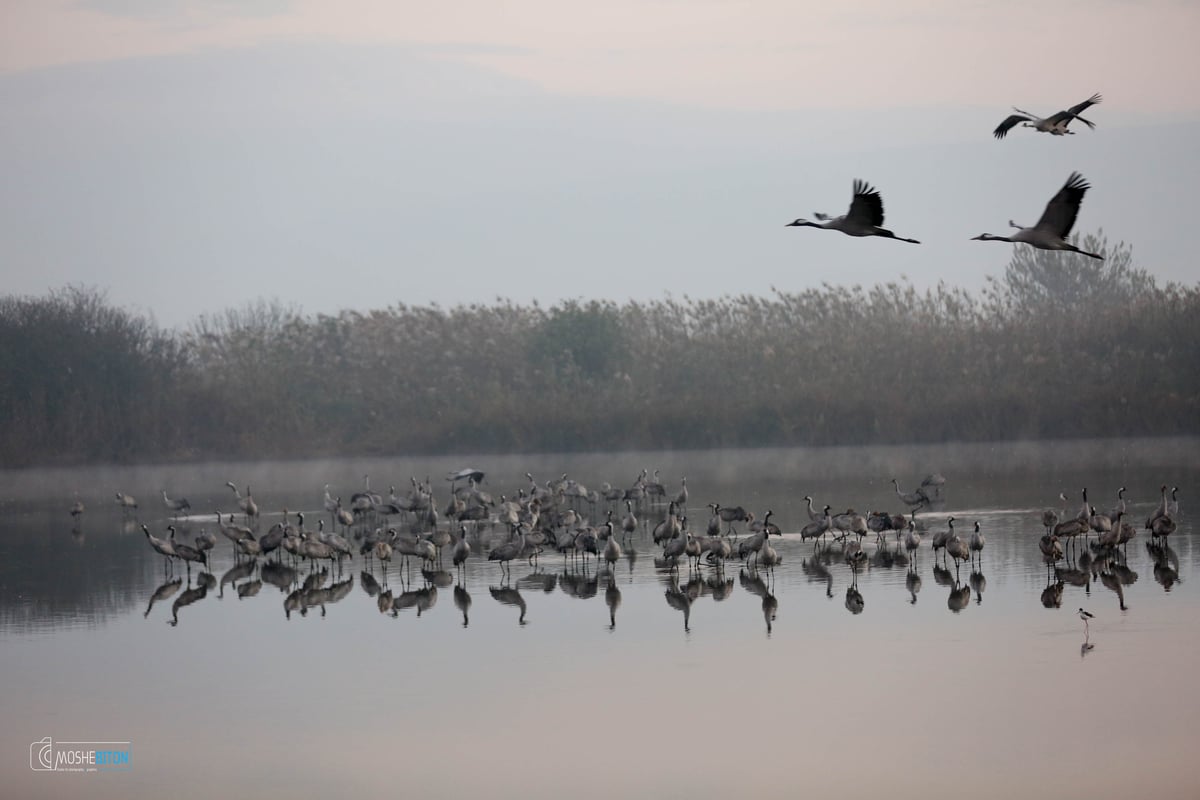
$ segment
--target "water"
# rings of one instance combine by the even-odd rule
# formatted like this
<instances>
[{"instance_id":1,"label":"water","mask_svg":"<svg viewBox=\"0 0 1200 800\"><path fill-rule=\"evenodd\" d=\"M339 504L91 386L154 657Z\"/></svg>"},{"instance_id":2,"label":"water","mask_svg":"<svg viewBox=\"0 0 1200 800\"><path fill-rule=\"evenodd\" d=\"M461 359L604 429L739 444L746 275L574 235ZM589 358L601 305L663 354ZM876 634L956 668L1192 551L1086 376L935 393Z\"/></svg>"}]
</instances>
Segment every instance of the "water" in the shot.
<instances>
[{"instance_id":1,"label":"water","mask_svg":"<svg viewBox=\"0 0 1200 800\"><path fill-rule=\"evenodd\" d=\"M177 466L5 473L0 522L0 672L4 677L0 772L7 797L58 797L78 792L100 797L209 796L216 777L227 794L250 797L345 792L435 797L814 796L1117 796L1136 791L1158 797L1198 797L1200 780L1183 757L1200 703L1194 673L1200 658L1194 534L1188 504L1200 495L1194 440L995 446L461 458ZM710 501L774 513L782 565L754 575L732 560L722 574L656 570L648 526L639 531L611 579L547 553L536 568L515 561L506 581L498 565L472 557L459 590L453 574L387 571L396 611L383 614L359 560L321 580L311 608L284 608L299 583L253 589L257 577L279 579L280 569L238 578L229 542L222 537L213 551L211 589L187 605L176 601L200 593L197 572L165 587L163 560L148 548L140 523L160 536L169 521L158 491L190 499L195 516L177 523L186 541L234 503L225 480L251 484L266 526L285 508L305 511L309 528L322 516L322 485L348 498L368 474L376 491L430 475L442 508L449 494L442 475L467 465L487 469L487 490L498 497L566 472L588 486L629 485L643 468L656 469L671 495L688 475L690 527L703 533ZM856 577L835 550L826 565L796 533L808 521L803 495L835 508L902 510L889 478L908 492L933 469L946 475L945 501L919 517L933 533L953 515L964 539L977 519L988 539L980 567L936 571L927 533L913 568L868 564ZM1156 564L1140 529L1124 564L1083 570L1064 583L1058 605L1037 546L1040 513L1064 490L1074 513L1083 486L1098 509L1109 509L1123 484L1138 529L1157 502L1160 483L1180 486L1180 526ZM111 774L47 774L29 769L29 746L49 734L56 741L131 741L131 769ZM125 518L112 500L116 490L135 494L142 506ZM485 528L471 540L477 554L504 537ZM77 490L88 507L75 529L67 512ZM1078 607L1094 613L1086 641Z\"/></svg>"}]
</instances>

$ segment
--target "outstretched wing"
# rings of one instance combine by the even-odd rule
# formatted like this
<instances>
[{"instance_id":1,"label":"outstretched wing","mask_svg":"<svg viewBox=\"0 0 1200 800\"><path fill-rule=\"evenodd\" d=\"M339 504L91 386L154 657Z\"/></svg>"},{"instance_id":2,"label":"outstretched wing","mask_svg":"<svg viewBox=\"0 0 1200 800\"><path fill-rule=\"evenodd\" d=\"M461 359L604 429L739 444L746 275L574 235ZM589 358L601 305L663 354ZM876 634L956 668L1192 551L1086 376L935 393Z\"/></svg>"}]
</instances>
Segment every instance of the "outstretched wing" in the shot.
<instances>
[{"instance_id":1,"label":"outstretched wing","mask_svg":"<svg viewBox=\"0 0 1200 800\"><path fill-rule=\"evenodd\" d=\"M1084 101L1067 109L1067 112L1072 116L1078 117L1077 116L1092 105L1099 104L1102 100L1102 96L1098 93L1087 100Z\"/></svg>"},{"instance_id":2,"label":"outstretched wing","mask_svg":"<svg viewBox=\"0 0 1200 800\"><path fill-rule=\"evenodd\" d=\"M1064 185L1047 205L1045 210L1035 227L1053 234L1063 239L1068 236L1076 220L1083 197L1090 186L1079 173L1073 171Z\"/></svg>"},{"instance_id":3,"label":"outstretched wing","mask_svg":"<svg viewBox=\"0 0 1200 800\"><path fill-rule=\"evenodd\" d=\"M1000 124L993 132L995 138L1000 139L1004 138L1009 130L1022 121L1031 121L1031 117L1019 114L1014 114L1009 116L1004 120Z\"/></svg>"},{"instance_id":4,"label":"outstretched wing","mask_svg":"<svg viewBox=\"0 0 1200 800\"><path fill-rule=\"evenodd\" d=\"M848 221L861 225L878 227L883 225L884 213L882 200L878 192L866 182L856 179L853 185L854 194L850 208L846 216Z\"/></svg>"},{"instance_id":5,"label":"outstretched wing","mask_svg":"<svg viewBox=\"0 0 1200 800\"><path fill-rule=\"evenodd\" d=\"M1091 128L1095 127L1094 123L1078 115L1092 105L1099 103L1102 99L1101 95L1095 94L1091 98L1068 109L1060 111L1048 118L1048 122L1055 124L1063 123L1064 128L1073 119L1077 119Z\"/></svg>"}]
</instances>

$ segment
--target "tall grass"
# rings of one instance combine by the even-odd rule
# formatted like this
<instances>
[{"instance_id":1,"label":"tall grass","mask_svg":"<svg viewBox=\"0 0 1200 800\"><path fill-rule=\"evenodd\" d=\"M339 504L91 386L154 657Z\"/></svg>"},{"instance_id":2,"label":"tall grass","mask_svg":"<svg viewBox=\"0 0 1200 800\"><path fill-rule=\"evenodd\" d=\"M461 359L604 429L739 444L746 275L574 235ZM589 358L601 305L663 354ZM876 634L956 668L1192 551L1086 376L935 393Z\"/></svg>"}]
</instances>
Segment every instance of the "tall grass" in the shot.
<instances>
[{"instance_id":1,"label":"tall grass","mask_svg":"<svg viewBox=\"0 0 1200 800\"><path fill-rule=\"evenodd\" d=\"M1199 287L1161 286L1133 264L1131 250L1092 236L1083 245L1109 253L1106 262L1019 247L1006 271L977 296L943 284L922 292L904 280L866 288L826 286L764 297L670 298L647 302L570 301L547 308L512 304L411 307L312 316L263 301L197 320L186 331L167 331L110 304L96 291L71 287L42 298L0 299L0 451L6 463L463 451L506 451L927 442L1197 433L1200 427L1200 299Z\"/></svg>"}]
</instances>

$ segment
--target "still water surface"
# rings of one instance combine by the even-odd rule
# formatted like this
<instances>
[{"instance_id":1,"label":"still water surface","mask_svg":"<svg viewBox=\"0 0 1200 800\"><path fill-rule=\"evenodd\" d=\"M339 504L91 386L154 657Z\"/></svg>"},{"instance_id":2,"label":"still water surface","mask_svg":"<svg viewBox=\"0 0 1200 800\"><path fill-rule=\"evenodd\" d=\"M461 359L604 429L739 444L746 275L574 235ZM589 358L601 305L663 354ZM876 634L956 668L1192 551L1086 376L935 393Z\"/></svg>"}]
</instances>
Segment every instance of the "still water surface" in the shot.
<instances>
[{"instance_id":1,"label":"still water surface","mask_svg":"<svg viewBox=\"0 0 1200 800\"><path fill-rule=\"evenodd\" d=\"M1200 797L1200 779L1190 762L1200 704L1200 598L1190 505L1200 494L1195 440L1038 445L458 458L184 466L6 472L0 507L0 670L4 680L0 767L4 797L210 797L217 781L224 796L313 796L330 792L429 797L935 796L1029 797ZM389 568L364 570L361 559L315 579L305 565L244 574L223 537L213 552L210 580L178 568L172 583L139 529L142 523L161 536L170 519L158 492L189 497L195 515L178 523L187 540L212 523L211 509L235 510L226 480L251 484L266 527L285 509L322 517L322 485L349 497L369 474L376 490L430 474L442 508L450 494L442 475L468 465L488 471L485 488L497 497L566 473L588 486L629 485L643 468L656 469L671 495L688 476L690 527L703 533L711 502L772 511L785 536L772 541L784 560L771 574L730 561L723 570L658 570L649 530L666 506L649 506L613 575L545 553L536 567L514 561L509 578L477 554L504 539L501 528L479 530L465 576ZM835 508L904 510L888 479L908 491L930 470L945 474L944 501L917 516L929 529L913 565L886 564L868 537L869 563L855 576L835 547L823 557L797 533L808 522L804 494ZM1145 530L1129 544L1124 562L1059 564L1076 571L1049 575L1037 548L1043 507L1078 509L1081 488L1101 511L1111 508L1122 485L1138 529L1157 505L1161 483L1180 487L1179 527L1164 550L1150 551ZM29 769L29 744L49 735L56 741L130 741L133 768L114 774L46 774ZM953 515L964 540L977 520L988 539L979 567L937 568L928 540ZM111 498L119 490L139 497L137 515L123 515ZM76 490L88 507L77 526L67 513ZM310 608L285 607L308 578ZM393 611L380 613L379 594L393 592ZM1093 613L1086 641L1079 606Z\"/></svg>"}]
</instances>

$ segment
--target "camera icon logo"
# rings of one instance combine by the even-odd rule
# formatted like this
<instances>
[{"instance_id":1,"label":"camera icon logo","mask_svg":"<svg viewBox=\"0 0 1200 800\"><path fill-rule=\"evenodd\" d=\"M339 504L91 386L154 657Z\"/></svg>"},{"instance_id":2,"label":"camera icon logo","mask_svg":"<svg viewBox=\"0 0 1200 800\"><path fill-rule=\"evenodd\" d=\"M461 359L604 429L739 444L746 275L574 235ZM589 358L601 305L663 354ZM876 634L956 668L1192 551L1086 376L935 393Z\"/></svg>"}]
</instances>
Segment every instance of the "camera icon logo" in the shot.
<instances>
[{"instance_id":1,"label":"camera icon logo","mask_svg":"<svg viewBox=\"0 0 1200 800\"><path fill-rule=\"evenodd\" d=\"M30 748L30 769L40 771L49 771L54 769L53 758L53 744L51 736L46 736L41 740L31 743Z\"/></svg>"}]
</instances>

